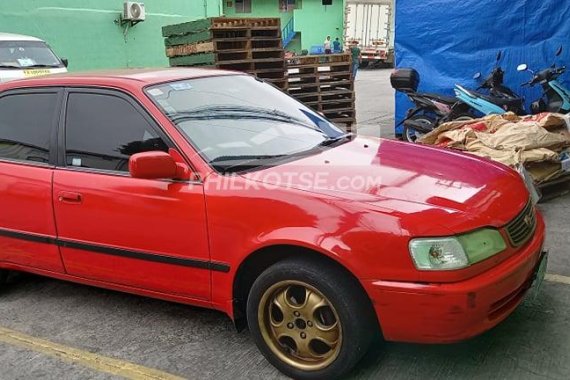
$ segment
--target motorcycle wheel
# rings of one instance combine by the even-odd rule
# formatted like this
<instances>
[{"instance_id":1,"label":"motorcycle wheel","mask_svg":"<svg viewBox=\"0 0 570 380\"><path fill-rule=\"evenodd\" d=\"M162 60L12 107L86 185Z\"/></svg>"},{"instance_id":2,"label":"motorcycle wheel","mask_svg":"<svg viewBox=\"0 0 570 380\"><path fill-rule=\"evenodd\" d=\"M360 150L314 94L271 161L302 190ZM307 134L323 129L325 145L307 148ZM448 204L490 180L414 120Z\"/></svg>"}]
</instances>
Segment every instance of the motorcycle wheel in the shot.
<instances>
[{"instance_id":1,"label":"motorcycle wheel","mask_svg":"<svg viewBox=\"0 0 570 380\"><path fill-rule=\"evenodd\" d=\"M474 120L475 118L473 115L469 114L461 114L456 118L452 121L467 121Z\"/></svg>"},{"instance_id":2,"label":"motorcycle wheel","mask_svg":"<svg viewBox=\"0 0 570 380\"><path fill-rule=\"evenodd\" d=\"M409 127L410 126L404 125L403 136L404 140L410 142L415 142L426 134ZM409 119L420 123L427 128L432 129L435 127L435 120L427 116L423 115L415 115Z\"/></svg>"}]
</instances>

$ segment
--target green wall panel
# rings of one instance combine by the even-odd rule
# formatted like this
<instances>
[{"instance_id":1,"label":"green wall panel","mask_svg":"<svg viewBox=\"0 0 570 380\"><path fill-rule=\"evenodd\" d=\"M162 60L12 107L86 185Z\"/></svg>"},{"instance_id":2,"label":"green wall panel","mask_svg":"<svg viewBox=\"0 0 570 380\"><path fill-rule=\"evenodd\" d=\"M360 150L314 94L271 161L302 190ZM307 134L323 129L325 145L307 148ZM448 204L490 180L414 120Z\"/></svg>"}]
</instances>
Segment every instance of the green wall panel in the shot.
<instances>
[{"instance_id":1,"label":"green wall panel","mask_svg":"<svg viewBox=\"0 0 570 380\"><path fill-rule=\"evenodd\" d=\"M161 26L185 22L206 17L212 17L220 15L221 0L144 0L147 16L145 21L129 29L125 38L124 31L116 22L123 7L123 0L0 0L0 32L18 33L36 36L47 41L59 56L69 58L71 71L90 69L135 67L156 67L167 66L168 62L164 52L164 40L161 33Z\"/></svg>"},{"instance_id":2,"label":"green wall panel","mask_svg":"<svg viewBox=\"0 0 570 380\"><path fill-rule=\"evenodd\" d=\"M282 27L284 27L293 16L293 12L279 12L279 0L252 0L251 13L236 13L235 0L230 0L234 5L231 7L227 7L227 0L224 0L224 14L228 17L265 17L280 18Z\"/></svg>"},{"instance_id":3,"label":"green wall panel","mask_svg":"<svg viewBox=\"0 0 570 380\"><path fill-rule=\"evenodd\" d=\"M309 50L312 45L322 44L328 34L333 39L339 37L343 41L344 29L344 18L345 0L333 0L333 4L328 6L322 6L322 0L301 0L302 5L300 9L296 9L289 12L280 12L279 8L280 0L252 0L252 13L236 13L235 0L230 0L233 4L232 8L227 6L227 0L223 1L225 15L229 17L281 17L281 23L283 28L293 16L295 19L295 30L301 34L301 39L300 43L295 41L285 49L290 50L294 50L298 52L302 49Z\"/></svg>"},{"instance_id":4,"label":"green wall panel","mask_svg":"<svg viewBox=\"0 0 570 380\"><path fill-rule=\"evenodd\" d=\"M327 35L330 35L333 41L337 36L343 42L344 30L344 17L345 1L341 0L333 0L333 4L328 6L323 6L321 0L302 0L302 8L294 11L295 23L295 29L301 33L301 41L302 49L310 50L311 45L322 45Z\"/></svg>"}]
</instances>

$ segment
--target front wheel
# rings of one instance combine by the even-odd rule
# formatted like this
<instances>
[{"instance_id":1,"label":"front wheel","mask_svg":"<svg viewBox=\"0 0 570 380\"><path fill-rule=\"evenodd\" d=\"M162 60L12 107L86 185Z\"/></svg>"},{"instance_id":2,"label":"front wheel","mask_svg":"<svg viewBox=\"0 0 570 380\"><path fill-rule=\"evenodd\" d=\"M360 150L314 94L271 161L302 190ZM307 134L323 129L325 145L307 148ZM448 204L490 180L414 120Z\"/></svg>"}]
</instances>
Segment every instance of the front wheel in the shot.
<instances>
[{"instance_id":1,"label":"front wheel","mask_svg":"<svg viewBox=\"0 0 570 380\"><path fill-rule=\"evenodd\" d=\"M4 285L6 282L8 278L8 274L9 272L5 270L0 269L0 286Z\"/></svg>"},{"instance_id":2,"label":"front wheel","mask_svg":"<svg viewBox=\"0 0 570 380\"><path fill-rule=\"evenodd\" d=\"M247 313L248 323L254 339L258 347L267 360L286 375L296 379L332 379L341 377L351 370L366 352L378 328L377 322L369 300L355 280L333 264L305 259L290 259L275 264L262 273L252 286L247 304Z\"/></svg>"}]
</instances>

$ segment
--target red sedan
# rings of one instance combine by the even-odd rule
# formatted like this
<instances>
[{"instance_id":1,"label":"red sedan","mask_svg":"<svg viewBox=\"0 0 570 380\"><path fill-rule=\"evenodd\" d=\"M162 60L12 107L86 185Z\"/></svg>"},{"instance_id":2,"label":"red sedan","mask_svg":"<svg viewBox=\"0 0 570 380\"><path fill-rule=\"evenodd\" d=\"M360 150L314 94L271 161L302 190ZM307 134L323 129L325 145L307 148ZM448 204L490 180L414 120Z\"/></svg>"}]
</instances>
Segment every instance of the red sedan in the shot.
<instances>
[{"instance_id":1,"label":"red sedan","mask_svg":"<svg viewBox=\"0 0 570 380\"><path fill-rule=\"evenodd\" d=\"M197 69L170 69L52 76L8 83L0 87L0 282L11 271L24 271L60 279L220 310L228 314L240 328L249 325L253 338L267 359L287 375L300 379L335 378L347 373L361 358L378 331L389 341L439 343L463 340L486 331L505 319L519 304L532 283L544 273L547 254L543 254L544 224L520 176L509 168L474 157L440 149L346 134L315 112L263 82L245 74Z\"/></svg>"}]
</instances>

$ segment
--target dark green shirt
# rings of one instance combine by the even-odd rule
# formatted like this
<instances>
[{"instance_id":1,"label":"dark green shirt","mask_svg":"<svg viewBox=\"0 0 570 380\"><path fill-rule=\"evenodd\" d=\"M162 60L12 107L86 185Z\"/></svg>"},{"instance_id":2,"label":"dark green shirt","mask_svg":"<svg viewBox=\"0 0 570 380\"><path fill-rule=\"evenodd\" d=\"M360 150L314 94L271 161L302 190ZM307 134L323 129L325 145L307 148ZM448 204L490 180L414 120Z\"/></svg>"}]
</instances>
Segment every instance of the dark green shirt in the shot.
<instances>
[{"instance_id":1,"label":"dark green shirt","mask_svg":"<svg viewBox=\"0 0 570 380\"><path fill-rule=\"evenodd\" d=\"M354 62L358 62L360 57L361 51L359 47L355 46L353 46L352 48L351 46L352 61Z\"/></svg>"}]
</instances>

